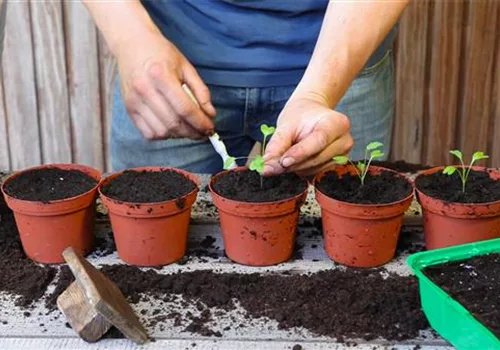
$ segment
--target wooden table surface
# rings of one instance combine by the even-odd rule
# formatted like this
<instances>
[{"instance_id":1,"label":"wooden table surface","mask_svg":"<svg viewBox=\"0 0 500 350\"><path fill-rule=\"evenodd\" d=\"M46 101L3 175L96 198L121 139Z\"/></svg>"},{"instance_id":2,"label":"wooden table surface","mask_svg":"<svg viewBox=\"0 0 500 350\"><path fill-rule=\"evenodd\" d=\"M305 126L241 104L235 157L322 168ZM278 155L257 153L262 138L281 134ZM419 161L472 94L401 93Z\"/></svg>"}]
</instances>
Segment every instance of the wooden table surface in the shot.
<instances>
[{"instance_id":1,"label":"wooden table surface","mask_svg":"<svg viewBox=\"0 0 500 350\"><path fill-rule=\"evenodd\" d=\"M356 340L357 347L336 343L333 339L326 337L318 337L305 329L279 330L277 321L245 319L245 309L236 309L216 318L209 328L222 331L222 338L206 337L183 331L186 325L174 326L174 320L165 320L163 330L159 329L159 323L153 328L149 327L148 331L156 340L140 347L126 339L103 339L96 343L89 344L78 338L73 331L65 326L66 320L58 309L47 316L43 300L37 303L31 317L23 317L24 310L15 306L10 296L0 293L0 319L7 321L7 325L0 322L0 350L87 349L91 350L104 349L185 349L258 350L291 349L296 344L300 344L306 350L333 349L359 349L365 350L394 349L408 350L417 348L443 350L454 349L446 341L428 331L423 332L419 338L399 343L389 342L383 340L371 341ZM328 269L343 268L333 264L325 254L322 237L308 238L308 234L303 234L298 237L298 243L302 245L303 258L263 269L235 264L224 257L216 210L211 205L210 194L202 191L193 209L189 240L191 245L202 241L208 234L216 239L214 252L218 254L218 258L191 258L185 265L173 264L156 271L165 274L181 271L208 269L217 272L238 272L242 273L288 271L292 273L312 272ZM184 314L190 310L176 303L166 303L152 298L147 302L141 302L132 305L144 323L156 308ZM319 216L319 209L314 200L313 192L311 190L302 211L302 219L307 220ZM387 270L403 275L412 274L405 262L407 255L402 255L385 266ZM413 203L405 218L406 225L417 226L421 224L420 209L417 203ZM115 253L100 258L90 255L89 259L94 265L113 264L124 264ZM109 231L109 224L106 218L98 219L97 234ZM404 234L411 234L410 239L422 243L422 237L418 230L409 230ZM234 323L234 319L244 324L245 328L223 331L223 328ZM143 309L151 311L142 316L138 311ZM317 244L318 248L312 249L311 244ZM48 293L55 287L49 286ZM208 176L203 176L205 184Z\"/></svg>"}]
</instances>

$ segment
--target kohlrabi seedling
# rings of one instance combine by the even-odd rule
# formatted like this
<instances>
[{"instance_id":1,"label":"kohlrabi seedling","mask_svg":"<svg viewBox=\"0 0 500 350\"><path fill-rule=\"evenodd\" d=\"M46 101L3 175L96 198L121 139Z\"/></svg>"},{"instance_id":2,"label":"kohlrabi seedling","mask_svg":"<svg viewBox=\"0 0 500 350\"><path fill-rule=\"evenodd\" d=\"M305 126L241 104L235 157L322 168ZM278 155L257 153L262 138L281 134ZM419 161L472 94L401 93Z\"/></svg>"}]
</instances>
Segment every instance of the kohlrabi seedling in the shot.
<instances>
[{"instance_id":1,"label":"kohlrabi seedling","mask_svg":"<svg viewBox=\"0 0 500 350\"><path fill-rule=\"evenodd\" d=\"M471 162L467 168L463 161L463 156L461 150L451 150L450 153L459 159L461 163L462 167L458 169L454 166L446 166L442 172L447 175L453 175L457 170L462 182L462 192L465 193L466 184L472 165L477 161L483 159L489 158L489 156L485 154L481 151L477 151L473 154Z\"/></svg>"},{"instance_id":2,"label":"kohlrabi seedling","mask_svg":"<svg viewBox=\"0 0 500 350\"><path fill-rule=\"evenodd\" d=\"M267 124L262 124L260 128L261 132L263 135L263 141L261 149L261 153L255 156L252 160L249 165L249 169L257 172L261 175L264 169L264 164L263 155L264 155L267 138L274 133L276 127L265 125ZM229 169L234 163L238 159L244 159L249 157L228 157L224 163L224 169ZM262 176L261 178L261 188L262 186Z\"/></svg>"},{"instance_id":3,"label":"kohlrabi seedling","mask_svg":"<svg viewBox=\"0 0 500 350\"><path fill-rule=\"evenodd\" d=\"M384 154L379 148L383 146L382 142L375 141L370 143L366 146L364 160L360 161L355 165L347 156L337 156L333 158L334 162L341 164L345 164L348 162L352 164L355 168L362 185L364 185L365 178L368 172L371 163L373 159L379 158L384 156Z\"/></svg>"}]
</instances>

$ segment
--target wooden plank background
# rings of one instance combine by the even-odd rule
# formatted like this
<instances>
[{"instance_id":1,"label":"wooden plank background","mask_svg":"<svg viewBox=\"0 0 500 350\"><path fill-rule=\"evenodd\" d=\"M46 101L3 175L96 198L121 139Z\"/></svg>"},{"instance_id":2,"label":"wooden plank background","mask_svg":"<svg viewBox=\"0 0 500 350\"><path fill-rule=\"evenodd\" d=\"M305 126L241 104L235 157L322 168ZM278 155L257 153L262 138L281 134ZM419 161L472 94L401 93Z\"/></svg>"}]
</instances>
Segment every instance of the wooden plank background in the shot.
<instances>
[{"instance_id":1,"label":"wooden plank background","mask_svg":"<svg viewBox=\"0 0 500 350\"><path fill-rule=\"evenodd\" d=\"M0 168L11 170L48 162L78 162L91 165L106 171L110 170L108 145L113 85L116 68L114 60L80 1L51 0L42 2L34 1L9 2L7 17L3 69L0 81L0 136ZM404 13L396 46L396 76L397 102L391 158L429 164L440 164L451 161L448 150L460 147L468 157L473 150L482 150L490 153L489 165L500 167L500 0L419 0L412 3Z\"/></svg>"}]
</instances>

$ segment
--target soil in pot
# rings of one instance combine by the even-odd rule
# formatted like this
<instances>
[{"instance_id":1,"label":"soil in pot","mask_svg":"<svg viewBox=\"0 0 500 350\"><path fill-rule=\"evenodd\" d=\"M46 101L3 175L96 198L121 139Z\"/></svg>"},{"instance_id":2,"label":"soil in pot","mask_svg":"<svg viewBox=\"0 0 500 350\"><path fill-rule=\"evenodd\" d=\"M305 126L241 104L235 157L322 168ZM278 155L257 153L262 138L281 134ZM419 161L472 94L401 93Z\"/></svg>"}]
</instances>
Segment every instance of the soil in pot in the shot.
<instances>
[{"instance_id":1,"label":"soil in pot","mask_svg":"<svg viewBox=\"0 0 500 350\"><path fill-rule=\"evenodd\" d=\"M111 198L121 201L135 203L152 203L166 201L178 198L192 191L196 188L196 184L190 179L178 172L166 169L162 171L144 171L127 170L102 187L102 193Z\"/></svg>"},{"instance_id":2,"label":"soil in pot","mask_svg":"<svg viewBox=\"0 0 500 350\"><path fill-rule=\"evenodd\" d=\"M466 308L470 313L500 339L500 299L497 294L500 288L500 253L491 253L491 254L430 266L423 270L424 274Z\"/></svg>"},{"instance_id":3,"label":"soil in pot","mask_svg":"<svg viewBox=\"0 0 500 350\"><path fill-rule=\"evenodd\" d=\"M462 183L458 171L450 176L442 173L441 171L425 175L421 175L416 179L415 184L418 189L429 196L448 202L467 203L486 203L500 200L500 181L491 178L486 171L471 170L467 181L465 194L462 190Z\"/></svg>"},{"instance_id":4,"label":"soil in pot","mask_svg":"<svg viewBox=\"0 0 500 350\"><path fill-rule=\"evenodd\" d=\"M262 188L261 185L261 177L257 172L249 170L243 170L241 171L231 171L223 174L214 181L213 187L216 192L223 197L233 200L247 202L274 202L290 198L299 194L305 190L308 184L297 175L292 173L288 173L276 176L262 177Z\"/></svg>"},{"instance_id":5,"label":"soil in pot","mask_svg":"<svg viewBox=\"0 0 500 350\"><path fill-rule=\"evenodd\" d=\"M22 173L8 181L5 186L6 193L12 197L23 200L36 201L40 201L46 203L52 201L74 197L84 193L90 190L97 185L97 181L90 176L79 170L71 169L62 169L55 167L44 168L29 170Z\"/></svg>"},{"instance_id":6,"label":"soil in pot","mask_svg":"<svg viewBox=\"0 0 500 350\"><path fill-rule=\"evenodd\" d=\"M432 168L432 166L422 164L414 163L409 163L404 160L390 161L384 161L372 160L371 165L375 166L382 167L396 171L402 173L417 173L418 171L425 170ZM353 162L356 163L358 162Z\"/></svg>"},{"instance_id":7,"label":"soil in pot","mask_svg":"<svg viewBox=\"0 0 500 350\"><path fill-rule=\"evenodd\" d=\"M392 172L382 170L379 174L375 175L368 173L363 186L360 185L360 178L356 175L346 174L339 176L336 172L330 171L325 173L324 177L318 182L317 187L324 194L334 199L346 202L361 204L381 204L395 202L403 199L407 197L411 194L412 188L406 179Z\"/></svg>"}]
</instances>

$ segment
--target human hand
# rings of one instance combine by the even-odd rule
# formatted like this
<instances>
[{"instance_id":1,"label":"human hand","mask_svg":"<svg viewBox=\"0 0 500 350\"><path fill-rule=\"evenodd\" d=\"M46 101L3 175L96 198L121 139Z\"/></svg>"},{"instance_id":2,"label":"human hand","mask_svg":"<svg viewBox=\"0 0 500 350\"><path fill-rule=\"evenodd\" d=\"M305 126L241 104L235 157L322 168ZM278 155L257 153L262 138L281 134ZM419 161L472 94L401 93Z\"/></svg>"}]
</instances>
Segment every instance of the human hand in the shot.
<instances>
[{"instance_id":1,"label":"human hand","mask_svg":"<svg viewBox=\"0 0 500 350\"><path fill-rule=\"evenodd\" d=\"M348 118L344 115L331 109L322 99L313 96L297 97L292 96L279 116L276 129L265 151L264 158L265 164L264 175L276 175L287 171L294 172L302 176L308 176L313 175L330 166L333 156L348 154L353 145L353 140L350 134L350 123Z\"/></svg>"},{"instance_id":2,"label":"human hand","mask_svg":"<svg viewBox=\"0 0 500 350\"><path fill-rule=\"evenodd\" d=\"M148 140L186 137L193 139L199 139L213 133L214 125L212 118L217 114L212 104L209 90L193 67L179 50L159 33L146 32L134 37L133 35L117 49L116 57L120 76L120 87L125 104L131 118L137 127ZM182 87L183 82L187 84L199 102L199 107L191 100Z\"/></svg>"}]
</instances>

